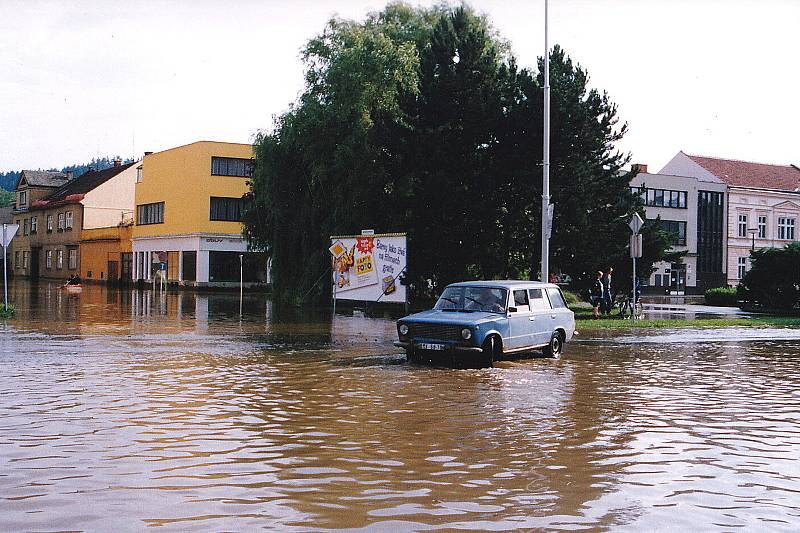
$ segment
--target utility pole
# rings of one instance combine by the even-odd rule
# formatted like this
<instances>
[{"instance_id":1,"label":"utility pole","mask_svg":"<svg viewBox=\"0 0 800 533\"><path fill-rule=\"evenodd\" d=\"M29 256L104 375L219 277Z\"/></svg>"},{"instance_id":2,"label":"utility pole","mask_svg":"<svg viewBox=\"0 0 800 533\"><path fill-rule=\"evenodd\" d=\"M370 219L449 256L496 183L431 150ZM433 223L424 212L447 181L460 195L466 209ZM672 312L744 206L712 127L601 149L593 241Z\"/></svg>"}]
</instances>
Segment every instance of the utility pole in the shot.
<instances>
[{"instance_id":1,"label":"utility pole","mask_svg":"<svg viewBox=\"0 0 800 533\"><path fill-rule=\"evenodd\" d=\"M549 0L545 0L545 44L544 67L544 93L543 172L542 214L541 251L541 282L547 282L549 271L549 242L552 226L552 212L550 206L549 173L550 169L550 95L549 62L548 21Z\"/></svg>"}]
</instances>

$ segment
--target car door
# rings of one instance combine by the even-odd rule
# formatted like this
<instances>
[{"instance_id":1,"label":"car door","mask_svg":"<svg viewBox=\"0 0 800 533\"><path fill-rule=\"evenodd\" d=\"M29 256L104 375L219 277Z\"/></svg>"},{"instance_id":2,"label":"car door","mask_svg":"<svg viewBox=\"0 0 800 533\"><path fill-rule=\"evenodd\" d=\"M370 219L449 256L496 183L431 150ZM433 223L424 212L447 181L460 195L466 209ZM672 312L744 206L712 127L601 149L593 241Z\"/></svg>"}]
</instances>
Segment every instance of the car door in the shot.
<instances>
[{"instance_id":1,"label":"car door","mask_svg":"<svg viewBox=\"0 0 800 533\"><path fill-rule=\"evenodd\" d=\"M516 349L525 347L531 345L531 316L527 292L525 289L517 289L512 291L512 308L517 311L508 310L510 336L508 344L510 349Z\"/></svg>"},{"instance_id":2,"label":"car door","mask_svg":"<svg viewBox=\"0 0 800 533\"><path fill-rule=\"evenodd\" d=\"M537 345L543 345L548 343L552 334L553 328L552 329L551 307L550 302L543 289L539 288L528 290L531 313L530 321L533 329L532 334L532 344Z\"/></svg>"}]
</instances>

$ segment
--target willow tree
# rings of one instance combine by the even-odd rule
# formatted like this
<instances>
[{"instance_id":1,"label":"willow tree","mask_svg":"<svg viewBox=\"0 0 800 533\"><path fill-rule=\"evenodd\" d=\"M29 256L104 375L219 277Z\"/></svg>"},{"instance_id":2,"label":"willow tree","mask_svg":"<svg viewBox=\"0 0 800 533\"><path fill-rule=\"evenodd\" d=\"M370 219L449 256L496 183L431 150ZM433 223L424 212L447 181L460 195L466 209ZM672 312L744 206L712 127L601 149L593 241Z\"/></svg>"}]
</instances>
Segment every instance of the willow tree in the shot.
<instances>
[{"instance_id":1,"label":"willow tree","mask_svg":"<svg viewBox=\"0 0 800 533\"><path fill-rule=\"evenodd\" d=\"M462 279L535 276L539 245L542 144L542 64L536 72L518 68L509 48L485 18L466 7L412 8L403 4L393 4L360 22L331 19L322 34L309 41L302 54L306 69L305 88L297 103L276 121L271 132L259 135L256 141L256 168L252 183L252 208L246 213L246 232L250 242L272 254L276 295L291 299L326 295L329 287L327 245L330 234L358 232L361 228L409 232L409 271L405 278L414 295ZM552 194L557 207L552 241L553 265L581 280L588 272L623 259L627 242L626 216L641 208L628 188L628 178L620 170L629 158L613 148L625 133L625 126L618 124L617 109L607 95L589 87L589 75L557 47L551 53L552 117ZM648 260L662 257L666 241L650 228L648 242L658 249Z\"/></svg>"}]
</instances>

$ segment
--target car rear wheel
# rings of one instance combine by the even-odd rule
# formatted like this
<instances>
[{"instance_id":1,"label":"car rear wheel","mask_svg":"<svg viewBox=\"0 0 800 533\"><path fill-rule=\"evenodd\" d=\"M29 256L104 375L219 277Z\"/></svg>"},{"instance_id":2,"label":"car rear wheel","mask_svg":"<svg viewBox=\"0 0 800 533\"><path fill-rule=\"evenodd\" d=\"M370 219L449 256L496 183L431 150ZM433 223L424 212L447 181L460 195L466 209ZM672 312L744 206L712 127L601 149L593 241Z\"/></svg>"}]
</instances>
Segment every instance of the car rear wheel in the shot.
<instances>
[{"instance_id":1,"label":"car rear wheel","mask_svg":"<svg viewBox=\"0 0 800 533\"><path fill-rule=\"evenodd\" d=\"M485 368L489 368L493 367L493 362L499 359L502 352L502 347L500 339L495 335L490 335L485 341L482 348L481 361L481 366Z\"/></svg>"},{"instance_id":2,"label":"car rear wheel","mask_svg":"<svg viewBox=\"0 0 800 533\"><path fill-rule=\"evenodd\" d=\"M557 331L552 334L549 344L543 349L543 354L547 357L558 357L561 355L563 348L563 338L560 332Z\"/></svg>"}]
</instances>

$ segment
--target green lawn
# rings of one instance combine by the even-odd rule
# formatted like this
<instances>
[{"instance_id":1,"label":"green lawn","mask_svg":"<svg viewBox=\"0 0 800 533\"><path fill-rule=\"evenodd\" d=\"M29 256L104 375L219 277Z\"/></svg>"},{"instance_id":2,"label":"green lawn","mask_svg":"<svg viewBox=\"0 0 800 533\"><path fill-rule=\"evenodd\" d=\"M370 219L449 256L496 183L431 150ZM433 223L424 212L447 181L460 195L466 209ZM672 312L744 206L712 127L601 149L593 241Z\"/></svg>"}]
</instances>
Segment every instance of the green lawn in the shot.
<instances>
[{"instance_id":1,"label":"green lawn","mask_svg":"<svg viewBox=\"0 0 800 533\"><path fill-rule=\"evenodd\" d=\"M652 319L638 320L634 323L630 319L612 318L595 320L583 313L576 313L576 329L580 331L597 330L619 328L691 328L714 327L800 327L800 317L773 317L733 318L675 319Z\"/></svg>"}]
</instances>

